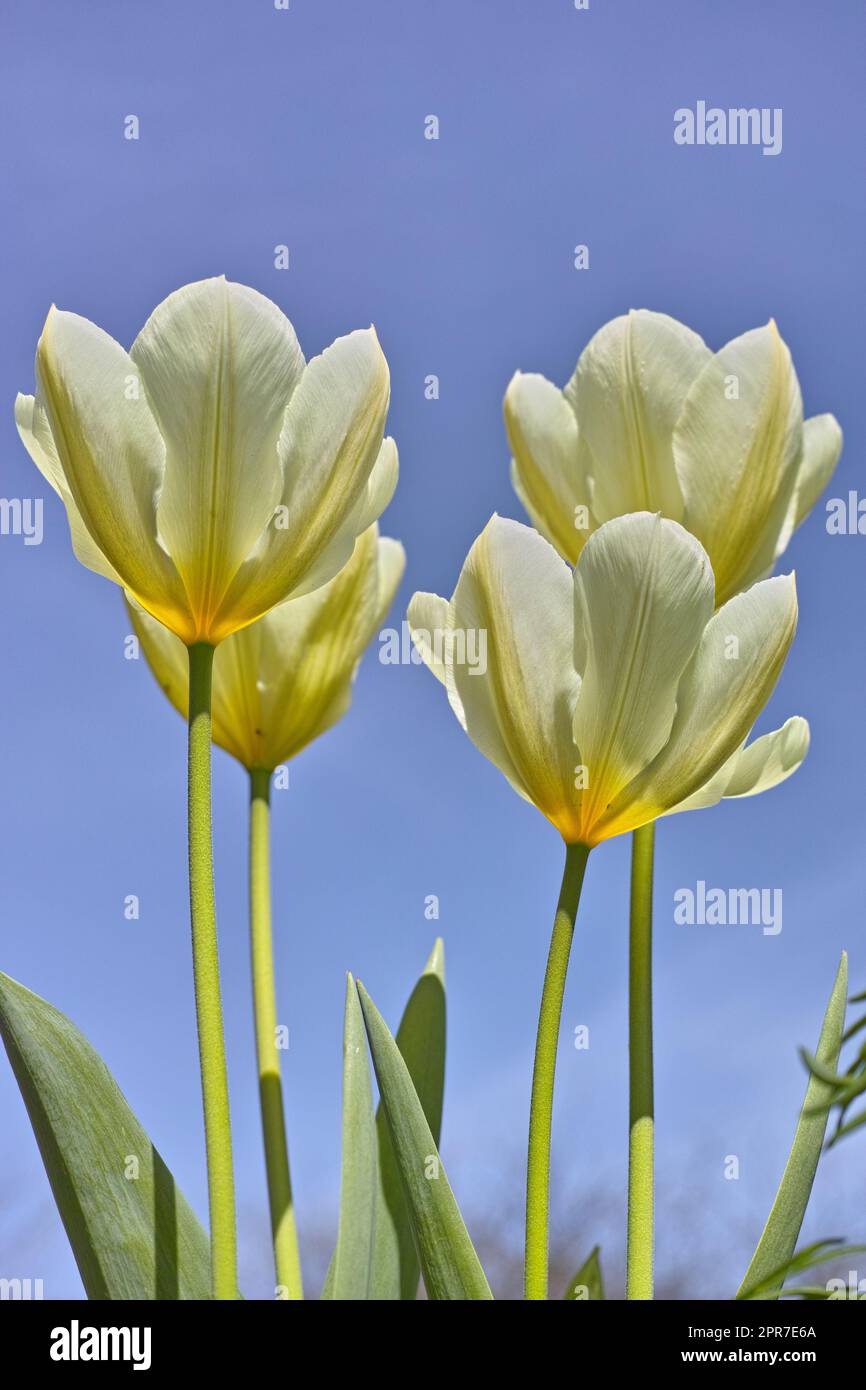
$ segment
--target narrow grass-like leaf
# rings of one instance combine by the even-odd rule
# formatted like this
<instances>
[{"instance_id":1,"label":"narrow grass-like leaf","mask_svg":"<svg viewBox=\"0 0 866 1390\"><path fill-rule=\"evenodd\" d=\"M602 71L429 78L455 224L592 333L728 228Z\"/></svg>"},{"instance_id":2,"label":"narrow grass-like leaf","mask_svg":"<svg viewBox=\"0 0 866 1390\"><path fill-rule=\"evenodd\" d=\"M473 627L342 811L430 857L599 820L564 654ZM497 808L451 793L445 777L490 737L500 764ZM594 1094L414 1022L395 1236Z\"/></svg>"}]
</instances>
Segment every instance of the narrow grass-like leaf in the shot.
<instances>
[{"instance_id":1,"label":"narrow grass-like leaf","mask_svg":"<svg viewBox=\"0 0 866 1390\"><path fill-rule=\"evenodd\" d=\"M342 1127L342 1167L339 1223L336 1249L321 1298L342 1301L364 1301L370 1297L370 1278L378 1185L376 1139L370 1072L364 1023L353 978L348 974L345 1004Z\"/></svg>"},{"instance_id":2,"label":"narrow grass-like leaf","mask_svg":"<svg viewBox=\"0 0 866 1390\"><path fill-rule=\"evenodd\" d=\"M847 1028L842 1039L843 1045L850 1041L854 1037L866 1028L866 1015L864 1015Z\"/></svg>"},{"instance_id":3,"label":"narrow grass-like leaf","mask_svg":"<svg viewBox=\"0 0 866 1390\"><path fill-rule=\"evenodd\" d=\"M801 1049L801 1055L807 1067L813 1074L830 1083L832 1088L821 1107L825 1111L831 1109L837 1111L835 1127L826 1145L828 1149L866 1123L866 1111L861 1111L849 1119L849 1112L855 1101L866 1092L866 1042L862 1041L857 1053L844 1072L822 1066L806 1049ZM842 1039L842 1047L866 1028L866 1014L847 1028ZM861 1003L864 999L863 994L852 998L848 1003Z\"/></svg>"},{"instance_id":4,"label":"narrow grass-like leaf","mask_svg":"<svg viewBox=\"0 0 866 1390\"><path fill-rule=\"evenodd\" d=\"M446 1010L443 942L440 937L436 942L423 971L406 1005L396 1037L396 1043L407 1068L436 1146L440 1143L444 1082L446 1039ZM412 1233L412 1225L384 1108L380 1101L377 1116L379 1179L370 1297L375 1300L415 1300L418 1288L420 1267Z\"/></svg>"},{"instance_id":5,"label":"narrow grass-like leaf","mask_svg":"<svg viewBox=\"0 0 866 1390\"><path fill-rule=\"evenodd\" d=\"M825 1065L805 1048L800 1048L800 1055L808 1070L819 1079L827 1083L832 1090L847 1090L848 1083L844 1074L837 1071L835 1067ZM817 1113L828 1108L830 1102L829 1100L813 1111Z\"/></svg>"},{"instance_id":6,"label":"narrow grass-like leaf","mask_svg":"<svg viewBox=\"0 0 866 1390\"><path fill-rule=\"evenodd\" d=\"M751 1300L790 1296L798 1292L794 1286L786 1285L780 1289L785 1280L797 1274L803 1274L821 1265L849 1258L864 1253L864 1245L844 1246L838 1238L817 1242L796 1253L788 1263L772 1271L758 1285L753 1285L746 1297Z\"/></svg>"},{"instance_id":7,"label":"narrow grass-like leaf","mask_svg":"<svg viewBox=\"0 0 866 1390\"><path fill-rule=\"evenodd\" d=\"M600 1259L600 1248L595 1246L587 1259L577 1272L567 1288L563 1299L573 1301L601 1301L605 1299L604 1287Z\"/></svg>"},{"instance_id":8,"label":"narrow grass-like leaf","mask_svg":"<svg viewBox=\"0 0 866 1390\"><path fill-rule=\"evenodd\" d=\"M396 1043L369 996L359 982L358 990L371 1053L395 1157L398 1166L428 1298L457 1301L492 1299L491 1291L465 1226L406 1065Z\"/></svg>"},{"instance_id":9,"label":"narrow grass-like leaf","mask_svg":"<svg viewBox=\"0 0 866 1390\"><path fill-rule=\"evenodd\" d=\"M778 1297L782 1279L772 1280L768 1288L766 1282L775 1272L785 1270L791 1262L811 1191L823 1143L827 1119L825 1105L832 1092L832 1085L814 1073L810 1077L791 1151L766 1225L736 1298L743 1299L755 1297L752 1291L759 1286L766 1290L759 1297L770 1299ZM815 1056L819 1065L833 1069L837 1067L844 1025L847 985L847 956L843 952L824 1020Z\"/></svg>"},{"instance_id":10,"label":"narrow grass-like leaf","mask_svg":"<svg viewBox=\"0 0 866 1390\"><path fill-rule=\"evenodd\" d=\"M127 1104L107 1067L77 1028L54 1007L7 976L0 974L0 1030L32 1124L52 1190L89 1299L96 1300L205 1300L210 1298L209 1239L175 1184L171 1174Z\"/></svg>"},{"instance_id":11,"label":"narrow grass-like leaf","mask_svg":"<svg viewBox=\"0 0 866 1390\"><path fill-rule=\"evenodd\" d=\"M826 1287L822 1286L807 1286L786 1285L778 1297L802 1299L804 1301L829 1301L831 1296Z\"/></svg>"},{"instance_id":12,"label":"narrow grass-like leaf","mask_svg":"<svg viewBox=\"0 0 866 1390\"><path fill-rule=\"evenodd\" d=\"M866 1111L859 1113L856 1117L849 1121L839 1125L828 1144L833 1146L841 1139L852 1133L866 1124Z\"/></svg>"}]
</instances>

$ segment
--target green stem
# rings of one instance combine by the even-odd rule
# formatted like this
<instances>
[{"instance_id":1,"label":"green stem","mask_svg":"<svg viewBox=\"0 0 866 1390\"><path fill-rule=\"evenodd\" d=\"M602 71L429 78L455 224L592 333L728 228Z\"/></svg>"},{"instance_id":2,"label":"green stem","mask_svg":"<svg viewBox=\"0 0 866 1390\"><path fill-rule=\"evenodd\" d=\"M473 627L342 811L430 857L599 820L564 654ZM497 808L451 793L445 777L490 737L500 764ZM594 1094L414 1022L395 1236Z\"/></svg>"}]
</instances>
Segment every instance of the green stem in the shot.
<instances>
[{"instance_id":1,"label":"green stem","mask_svg":"<svg viewBox=\"0 0 866 1390\"><path fill-rule=\"evenodd\" d=\"M654 1228L653 1193L654 1167L654 1129L652 1019L652 904L655 825L651 823L633 832L630 916L629 982L629 1068L630 1082L627 1258L627 1300L650 1300L653 1296L653 1250Z\"/></svg>"},{"instance_id":2,"label":"green stem","mask_svg":"<svg viewBox=\"0 0 866 1390\"><path fill-rule=\"evenodd\" d=\"M260 1101L276 1275L281 1294L293 1300L303 1298L301 1271L291 1185L278 1046L270 897L270 770L255 767L250 773L250 925L255 1025Z\"/></svg>"},{"instance_id":3,"label":"green stem","mask_svg":"<svg viewBox=\"0 0 866 1390\"><path fill-rule=\"evenodd\" d=\"M238 1298L234 1189L227 1077L221 1003L213 876L211 806L211 691L214 648L205 642L189 646L188 816L190 901L195 993L204 1117L208 1180L213 1298L227 1300Z\"/></svg>"},{"instance_id":4,"label":"green stem","mask_svg":"<svg viewBox=\"0 0 866 1390\"><path fill-rule=\"evenodd\" d=\"M539 1016L531 1094L527 1177L525 1265L525 1296L527 1300L546 1300L548 1288L548 1235L550 1156L554 1079L564 989L575 922L589 849L581 844L566 845L566 860L547 962Z\"/></svg>"}]
</instances>

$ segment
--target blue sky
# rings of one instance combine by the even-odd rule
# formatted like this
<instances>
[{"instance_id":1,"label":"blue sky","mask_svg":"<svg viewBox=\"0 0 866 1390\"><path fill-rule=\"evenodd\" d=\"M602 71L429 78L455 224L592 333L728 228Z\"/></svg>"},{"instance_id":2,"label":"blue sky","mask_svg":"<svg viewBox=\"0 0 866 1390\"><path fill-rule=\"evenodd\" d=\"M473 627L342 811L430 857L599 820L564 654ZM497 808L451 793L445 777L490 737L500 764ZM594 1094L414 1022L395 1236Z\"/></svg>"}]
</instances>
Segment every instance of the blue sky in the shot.
<instances>
[{"instance_id":1,"label":"blue sky","mask_svg":"<svg viewBox=\"0 0 866 1390\"><path fill-rule=\"evenodd\" d=\"M408 567L391 622L417 587L450 593L467 549L493 510L518 517L501 419L501 395L517 367L564 382L591 333L629 306L657 308L689 322L713 347L775 315L799 371L807 413L832 409L845 427L845 451L830 497L861 487L866 405L862 380L862 7L732 3L557 3L304 0L192 4L12 0L5 20L2 138L8 200L0 352L4 497L46 497L43 545L0 536L4 622L1 967L68 1013L100 1051L198 1212L206 1208L186 907L183 726L141 664L123 659L127 622L118 591L73 560L61 504L44 488L13 429L14 392L31 389L34 345L50 302L87 315L128 345L155 302L184 282L222 272L273 297L292 319L308 357L341 333L374 321L392 369L391 431L400 445L402 480L382 528L405 543ZM380 665L373 649L362 666L350 715L293 764L290 789L274 796L274 884L281 1018L291 1029L287 1079L295 1186L304 1243L334 1220L338 1179L341 1015L345 969L359 973L393 1025L438 928L447 943L450 1021L444 1152L471 1223L495 1187L519 1203L534 1020L563 851L557 835L471 747L424 669ZM850 949L853 984L866 986L866 926L863 921L863 537L827 535L821 505L790 546L801 602L800 632L762 727L806 714L814 737L807 765L775 793L665 822L658 835L656 961L657 1163L663 1193L694 1193L712 1242L706 1287L724 1296L734 1288L779 1180L804 1081L795 1048L815 1040L841 947ZM603 1190L625 1203L627 841L592 855L565 1005L555 1128L555 1181L561 1191ZM214 760L218 900L246 1292L266 1296L269 1289L245 917L245 776L220 752ZM0 1273L44 1278L46 1297L78 1296L80 1288L11 1072L0 1064ZM770 159L757 148L676 146L673 111L696 103L783 108L784 150ZM674 926L672 893L703 878L710 885L782 888L784 930ZM823 1163L806 1234L864 1237L855 1139ZM689 1252L659 1229L660 1272L687 1269ZM570 1234L577 1262L597 1236L582 1220ZM723 1180L725 1155L740 1156L740 1181ZM588 1024L590 1051L572 1049L569 1034ZM440 922L424 919L426 895L440 896ZM125 921L123 901L139 894L141 920ZM575 244L589 246L590 269L573 269ZM275 245L289 245L290 269L274 269ZM139 116L140 140L122 138L128 114ZM440 399L424 399L427 375L440 376ZM429 114L440 118L440 140L423 139Z\"/></svg>"}]
</instances>

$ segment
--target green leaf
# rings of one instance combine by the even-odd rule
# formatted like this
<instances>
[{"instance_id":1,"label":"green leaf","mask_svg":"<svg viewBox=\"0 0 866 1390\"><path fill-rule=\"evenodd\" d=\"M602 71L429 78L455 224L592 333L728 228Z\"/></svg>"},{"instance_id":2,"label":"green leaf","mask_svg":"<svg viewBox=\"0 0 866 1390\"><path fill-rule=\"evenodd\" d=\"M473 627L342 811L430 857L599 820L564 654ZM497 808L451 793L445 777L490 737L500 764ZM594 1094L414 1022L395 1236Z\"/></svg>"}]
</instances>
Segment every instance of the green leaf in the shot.
<instances>
[{"instance_id":1,"label":"green leaf","mask_svg":"<svg viewBox=\"0 0 866 1390\"><path fill-rule=\"evenodd\" d=\"M603 1301L605 1297L602 1273L600 1262L600 1247L596 1246L573 1278L564 1296L564 1300L579 1301Z\"/></svg>"},{"instance_id":2,"label":"green leaf","mask_svg":"<svg viewBox=\"0 0 866 1390\"><path fill-rule=\"evenodd\" d=\"M348 974L345 1004L342 1128L342 1168L339 1224L336 1247L321 1298L342 1301L364 1301L370 1297L370 1279L376 1206L378 1194L377 1149L370 1074L364 1024L353 977Z\"/></svg>"},{"instance_id":3,"label":"green leaf","mask_svg":"<svg viewBox=\"0 0 866 1390\"><path fill-rule=\"evenodd\" d=\"M845 1259L864 1253L864 1245L845 1246L837 1237L816 1242L796 1253L786 1264L773 1270L759 1283L752 1286L746 1297L752 1300L792 1296L802 1291L796 1287L789 1285L779 1288L784 1281L796 1274L802 1274L820 1265ZM829 1297L825 1287L823 1297Z\"/></svg>"},{"instance_id":4,"label":"green leaf","mask_svg":"<svg viewBox=\"0 0 866 1390\"><path fill-rule=\"evenodd\" d=\"M856 1117L849 1121L839 1125L828 1144L833 1146L840 1140L866 1124L866 1111L859 1113Z\"/></svg>"},{"instance_id":5,"label":"green leaf","mask_svg":"<svg viewBox=\"0 0 866 1390\"><path fill-rule=\"evenodd\" d=\"M736 1298L745 1299L756 1297L753 1291L757 1286L766 1290L759 1297L770 1299L778 1297L781 1284L778 1272L787 1268L791 1262L811 1191L823 1143L827 1119L825 1106L834 1089L830 1083L813 1073L810 1077L791 1151L766 1225ZM817 1064L833 1070L837 1067L844 1025L847 984L847 955L843 952L825 1015L816 1053Z\"/></svg>"},{"instance_id":6,"label":"green leaf","mask_svg":"<svg viewBox=\"0 0 866 1390\"><path fill-rule=\"evenodd\" d=\"M407 1003L396 1037L396 1043L407 1068L436 1146L440 1143L444 1082L446 1038L446 1015L443 941L439 938ZM421 1269L412 1234L412 1224L384 1109L380 1102L377 1114L379 1181L370 1297L376 1300L415 1300Z\"/></svg>"},{"instance_id":7,"label":"green leaf","mask_svg":"<svg viewBox=\"0 0 866 1390\"><path fill-rule=\"evenodd\" d=\"M487 1280L467 1232L410 1075L394 1039L362 984L357 984L369 1044L396 1161L398 1165L427 1294L431 1300L487 1300L493 1298Z\"/></svg>"},{"instance_id":8,"label":"green leaf","mask_svg":"<svg viewBox=\"0 0 866 1390\"><path fill-rule=\"evenodd\" d=\"M0 972L0 1030L30 1118L56 1202L89 1300L203 1300L211 1298L209 1239L180 1192L162 1159L138 1122L102 1060L70 1020L38 996Z\"/></svg>"},{"instance_id":9,"label":"green leaf","mask_svg":"<svg viewBox=\"0 0 866 1390\"><path fill-rule=\"evenodd\" d=\"M800 1056L807 1068L812 1074L828 1084L832 1091L845 1090L848 1086L845 1076L837 1071L835 1067L831 1067L822 1063L805 1048L800 1048ZM827 1112L831 1102L829 1098L816 1107L814 1113Z\"/></svg>"}]
</instances>

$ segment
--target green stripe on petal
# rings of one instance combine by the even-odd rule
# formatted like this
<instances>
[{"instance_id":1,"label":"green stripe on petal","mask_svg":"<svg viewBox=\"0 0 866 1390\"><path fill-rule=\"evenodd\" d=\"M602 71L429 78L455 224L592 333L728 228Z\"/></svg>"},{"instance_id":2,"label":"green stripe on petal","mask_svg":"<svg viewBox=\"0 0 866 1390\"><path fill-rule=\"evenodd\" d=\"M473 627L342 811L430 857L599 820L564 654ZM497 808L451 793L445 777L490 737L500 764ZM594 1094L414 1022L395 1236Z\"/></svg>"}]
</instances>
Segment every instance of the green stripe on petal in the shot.
<instances>
[{"instance_id":1,"label":"green stripe on petal","mask_svg":"<svg viewBox=\"0 0 866 1390\"><path fill-rule=\"evenodd\" d=\"M621 833L661 814L686 800L713 777L744 741L775 686L796 629L797 603L794 575L766 579L724 605L709 622L677 691L677 710L668 742L638 777L624 789L603 818L604 835Z\"/></svg>"},{"instance_id":2,"label":"green stripe on petal","mask_svg":"<svg viewBox=\"0 0 866 1390\"><path fill-rule=\"evenodd\" d=\"M276 516L237 575L223 603L217 631L244 625L311 583L313 572L322 584L349 560L355 536L373 519L369 514L389 500L395 478L395 450L382 451L384 423L389 401L389 372L373 328L343 336L309 363L289 403L278 447L285 477ZM329 546L333 549L324 568L321 563ZM377 464L380 472L373 484L370 478Z\"/></svg>"},{"instance_id":3,"label":"green stripe on petal","mask_svg":"<svg viewBox=\"0 0 866 1390\"><path fill-rule=\"evenodd\" d=\"M593 507L601 521L634 511L658 510L678 521L684 509L671 446L674 427L689 387L710 357L709 350L698 335L671 317L645 310L633 311L604 325L589 342L564 393L577 415L579 430L593 457Z\"/></svg>"},{"instance_id":4,"label":"green stripe on petal","mask_svg":"<svg viewBox=\"0 0 866 1390\"><path fill-rule=\"evenodd\" d=\"M707 364L689 391L674 433L674 457L685 504L685 524L699 538L709 554L715 574L718 604L770 569L787 541L802 440L802 404L799 386L788 350L772 320L767 326L747 332L726 345Z\"/></svg>"},{"instance_id":5,"label":"green stripe on petal","mask_svg":"<svg viewBox=\"0 0 866 1390\"><path fill-rule=\"evenodd\" d=\"M578 806L575 779L577 753L570 730L579 681L573 662L572 573L567 565L535 530L495 515L471 548L450 605L449 624L454 647L446 655L446 683L455 712L462 710L467 732L480 751L502 771L518 793L536 805L567 839L574 836ZM471 661L472 653L485 660Z\"/></svg>"},{"instance_id":6,"label":"green stripe on petal","mask_svg":"<svg viewBox=\"0 0 866 1390\"><path fill-rule=\"evenodd\" d=\"M183 286L154 309L129 352L139 370L166 447L165 479L158 505L159 534L182 574L198 629L197 636L207 640L223 595L272 516L281 491L282 473L276 452L287 406L304 370L304 361L291 323L276 305L254 290L219 277Z\"/></svg>"},{"instance_id":7,"label":"green stripe on petal","mask_svg":"<svg viewBox=\"0 0 866 1390\"><path fill-rule=\"evenodd\" d=\"M61 499L66 510L73 550L80 563L113 582L122 585L122 581L87 529L67 483L43 405L30 396L18 393L15 403L15 418L19 434L31 457L47 481Z\"/></svg>"},{"instance_id":8,"label":"green stripe on petal","mask_svg":"<svg viewBox=\"0 0 866 1390\"><path fill-rule=\"evenodd\" d=\"M586 650L583 678L574 714L574 737L589 779L582 806L583 842L593 843L593 826L616 796L652 759L667 740L674 718L679 680L713 612L713 575L706 555L699 543L676 523L648 513L638 513L607 522L587 543L574 574L575 632L584 636ZM581 665L581 652L576 650L576 663Z\"/></svg>"},{"instance_id":9,"label":"green stripe on petal","mask_svg":"<svg viewBox=\"0 0 866 1390\"><path fill-rule=\"evenodd\" d=\"M509 385L504 400L505 425L513 456L512 482L534 525L554 546L569 564L574 565L588 535L588 528L576 527L576 508L583 507L589 512L591 493L588 451L580 449L577 423L573 410L561 391L541 375L517 372Z\"/></svg>"},{"instance_id":10,"label":"green stripe on petal","mask_svg":"<svg viewBox=\"0 0 866 1390\"><path fill-rule=\"evenodd\" d=\"M51 308L36 352L37 409L44 409L59 464L81 520L110 567L150 611L162 615L179 631L183 631L186 607L177 571L157 540L156 499L164 479L165 447L141 385L137 366L119 344L101 329L80 316Z\"/></svg>"},{"instance_id":11,"label":"green stripe on petal","mask_svg":"<svg viewBox=\"0 0 866 1390\"><path fill-rule=\"evenodd\" d=\"M738 750L704 786L665 814L671 814L713 806L721 800L747 797L769 790L787 780L800 766L808 753L810 737L808 722L801 717L795 716L788 719L782 727L758 738Z\"/></svg>"}]
</instances>

